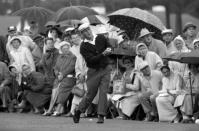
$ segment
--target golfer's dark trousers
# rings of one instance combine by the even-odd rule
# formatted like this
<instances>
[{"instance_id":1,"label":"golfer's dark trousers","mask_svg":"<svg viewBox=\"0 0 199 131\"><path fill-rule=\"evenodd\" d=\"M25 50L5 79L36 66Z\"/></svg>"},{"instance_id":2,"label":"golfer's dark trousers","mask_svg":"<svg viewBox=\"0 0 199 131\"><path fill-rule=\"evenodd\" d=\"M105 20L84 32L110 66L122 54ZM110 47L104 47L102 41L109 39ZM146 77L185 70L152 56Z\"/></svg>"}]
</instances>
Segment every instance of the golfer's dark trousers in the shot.
<instances>
[{"instance_id":1,"label":"golfer's dark trousers","mask_svg":"<svg viewBox=\"0 0 199 131\"><path fill-rule=\"evenodd\" d=\"M95 69L89 68L87 74L87 88L88 92L87 93L83 98L79 105L78 109L83 113L84 113L95 97L99 88L99 94L98 111L98 115L104 115L105 117L107 110L107 94L110 78L110 72L111 70L109 66L106 66L108 67L97 69Z\"/></svg>"}]
</instances>

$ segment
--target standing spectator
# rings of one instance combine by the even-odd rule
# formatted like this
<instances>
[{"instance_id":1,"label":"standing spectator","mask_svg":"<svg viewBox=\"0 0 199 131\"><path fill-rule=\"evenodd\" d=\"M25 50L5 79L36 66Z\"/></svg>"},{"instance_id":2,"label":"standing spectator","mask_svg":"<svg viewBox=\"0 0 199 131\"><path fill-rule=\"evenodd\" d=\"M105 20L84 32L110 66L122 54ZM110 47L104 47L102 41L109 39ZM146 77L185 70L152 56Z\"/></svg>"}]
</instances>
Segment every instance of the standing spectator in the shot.
<instances>
[{"instance_id":1,"label":"standing spectator","mask_svg":"<svg viewBox=\"0 0 199 131\"><path fill-rule=\"evenodd\" d=\"M173 34L174 36L173 31L172 29L166 29L162 31L162 37L165 44L167 48L167 55L172 54L170 53L175 51L175 48L173 42L173 36L174 38Z\"/></svg>"},{"instance_id":2,"label":"standing spectator","mask_svg":"<svg viewBox=\"0 0 199 131\"><path fill-rule=\"evenodd\" d=\"M10 53L11 59L11 61L10 59L11 63L15 63L16 64L18 68L17 70L20 72L22 72L22 65L25 64L29 64L31 68L31 71L35 71L35 66L34 62L33 57L29 49L23 46L22 45L22 39L21 41L20 37L13 37L11 40L11 47L13 48Z\"/></svg>"},{"instance_id":3,"label":"standing spectator","mask_svg":"<svg viewBox=\"0 0 199 131\"><path fill-rule=\"evenodd\" d=\"M0 61L5 62L7 65L9 61L8 55L6 51L6 39L2 36L0 36Z\"/></svg>"},{"instance_id":4,"label":"standing spectator","mask_svg":"<svg viewBox=\"0 0 199 131\"><path fill-rule=\"evenodd\" d=\"M6 64L2 62L0 62L0 98L2 101L2 106L3 110L8 110L8 105L10 101L11 103L11 88L9 86L10 82L11 84L11 79L10 75L9 70Z\"/></svg>"},{"instance_id":5,"label":"standing spectator","mask_svg":"<svg viewBox=\"0 0 199 131\"><path fill-rule=\"evenodd\" d=\"M53 70L57 60L58 54L59 56L59 52L54 46L54 42L52 38L46 38L45 40L46 52L43 56L40 64L43 66L45 76L48 82L50 82L53 86L54 78L55 80L54 72Z\"/></svg>"},{"instance_id":6,"label":"standing spectator","mask_svg":"<svg viewBox=\"0 0 199 131\"><path fill-rule=\"evenodd\" d=\"M37 36L33 39L36 44L36 46L32 52L33 58L35 63L36 69L41 71L41 69L39 68L42 68L38 66L40 66L40 62L42 58L43 54L44 41L44 37L40 35Z\"/></svg>"},{"instance_id":7,"label":"standing spectator","mask_svg":"<svg viewBox=\"0 0 199 131\"><path fill-rule=\"evenodd\" d=\"M182 63L173 61L169 61L168 64L171 70L175 73L177 73L181 75L181 78L182 76L185 82L186 83L188 79L188 74L189 70L188 69L187 64ZM175 51L171 53L180 52L189 52L189 51L185 45L185 43L182 37L180 36L178 36L175 38L173 44L174 42Z\"/></svg>"},{"instance_id":8,"label":"standing spectator","mask_svg":"<svg viewBox=\"0 0 199 131\"><path fill-rule=\"evenodd\" d=\"M185 39L185 43L186 47L190 50L193 50L194 46L193 48L193 41L196 37L196 32L197 26L194 24L190 22L189 22L185 24L183 28L183 32Z\"/></svg>"},{"instance_id":9,"label":"standing spectator","mask_svg":"<svg viewBox=\"0 0 199 131\"><path fill-rule=\"evenodd\" d=\"M149 65L150 69L154 70L158 69L158 71L163 64L162 60L155 52L149 51L148 50L147 46L143 43L139 43L136 47L136 51L137 55L135 59L135 69L137 69L138 71L139 67L138 68L139 64L143 62L144 61L146 61Z\"/></svg>"},{"instance_id":10,"label":"standing spectator","mask_svg":"<svg viewBox=\"0 0 199 131\"><path fill-rule=\"evenodd\" d=\"M104 116L106 115L107 97L107 90L109 85L110 77L110 73L111 69L108 65L108 60L107 55L111 54L111 49L109 44L107 40L103 35L99 35L97 36L92 33L89 24L85 23L80 26L79 29L84 39L84 40L80 48L80 52L84 58L86 62L89 69L88 68L87 77L87 84L88 92L83 98L79 105L79 106L75 111L75 113L73 117L74 123L78 123L80 118L80 114L85 112L88 107L89 106L96 95L99 88L99 94L98 111L98 115L99 115L97 123L104 123Z\"/></svg>"},{"instance_id":11,"label":"standing spectator","mask_svg":"<svg viewBox=\"0 0 199 131\"><path fill-rule=\"evenodd\" d=\"M139 38L141 42L145 43L149 50L150 51L152 51L156 53L162 58L166 56L167 54L167 49L163 42L152 37L152 34L154 34L153 32L149 32L149 30L145 28L143 28L140 33L140 34Z\"/></svg>"}]
</instances>

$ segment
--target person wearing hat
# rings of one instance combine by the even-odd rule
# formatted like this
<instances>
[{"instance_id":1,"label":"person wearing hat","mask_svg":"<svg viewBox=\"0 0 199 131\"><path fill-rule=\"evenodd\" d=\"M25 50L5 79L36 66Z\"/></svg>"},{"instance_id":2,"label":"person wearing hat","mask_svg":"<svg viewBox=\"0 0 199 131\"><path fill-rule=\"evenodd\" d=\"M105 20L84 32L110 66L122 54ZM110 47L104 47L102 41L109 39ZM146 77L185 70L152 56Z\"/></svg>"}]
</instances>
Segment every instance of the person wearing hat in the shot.
<instances>
[{"instance_id":1,"label":"person wearing hat","mask_svg":"<svg viewBox=\"0 0 199 131\"><path fill-rule=\"evenodd\" d=\"M94 35L91 30L88 23L81 24L78 28L84 40L81 45L80 50L80 52L84 58L88 67L87 78L87 82L88 92L83 98L78 107L78 108L75 109L75 114L74 112L73 119L74 123L79 123L80 118L80 114L85 112L88 107L91 103L99 90L98 114L98 119L97 123L104 123L104 117L106 114L107 97L106 90L108 89L110 78L110 74L111 70L109 66L107 65L109 64L108 59L108 55L112 54L111 53L111 50L110 45L107 40L103 35Z\"/></svg>"},{"instance_id":2,"label":"person wearing hat","mask_svg":"<svg viewBox=\"0 0 199 131\"><path fill-rule=\"evenodd\" d=\"M58 92L56 101L57 107L53 114L53 116L58 116L64 113L64 105L68 99L72 89L75 84L76 84L75 71L76 56L70 51L71 46L70 43L66 42L67 41L62 41L59 48L61 52L62 52L57 59L54 69L54 72L56 77L55 81L54 88L58 88Z\"/></svg>"},{"instance_id":3,"label":"person wearing hat","mask_svg":"<svg viewBox=\"0 0 199 131\"><path fill-rule=\"evenodd\" d=\"M36 45L34 46L36 46L32 52L33 57L36 67L37 71L40 71L38 70L42 71L42 70L39 66L41 60L43 55L44 41L44 37L40 35L38 35L32 40L34 41Z\"/></svg>"},{"instance_id":4,"label":"person wearing hat","mask_svg":"<svg viewBox=\"0 0 199 131\"><path fill-rule=\"evenodd\" d=\"M185 38L185 43L188 49L193 50L194 49L193 45L193 41L196 37L197 32L196 34L196 32L197 26L194 24L190 22L189 22L185 24L183 28L183 33L185 37L184 40Z\"/></svg>"},{"instance_id":5,"label":"person wearing hat","mask_svg":"<svg viewBox=\"0 0 199 131\"><path fill-rule=\"evenodd\" d=\"M167 50L166 46L163 42L152 37L152 34L153 36L154 32L149 32L149 30L145 28L143 28L140 33L139 40L144 43L145 43L149 50L150 51L152 51L156 53L162 58L166 56L167 54Z\"/></svg>"},{"instance_id":6,"label":"person wearing hat","mask_svg":"<svg viewBox=\"0 0 199 131\"><path fill-rule=\"evenodd\" d=\"M139 69L139 64L145 61L147 62L152 70L159 70L160 68L163 64L163 62L161 58L154 52L148 50L147 46L143 43L139 43L136 47L136 52L137 54L135 58L135 69Z\"/></svg>"},{"instance_id":7,"label":"person wearing hat","mask_svg":"<svg viewBox=\"0 0 199 131\"><path fill-rule=\"evenodd\" d=\"M17 28L14 26L9 26L8 29L8 37L10 37L10 38L16 35L17 31Z\"/></svg>"},{"instance_id":8,"label":"person wearing hat","mask_svg":"<svg viewBox=\"0 0 199 131\"><path fill-rule=\"evenodd\" d=\"M141 81L140 85L141 89L141 93L138 96L138 97L143 108L145 113L146 113L146 121L158 121L158 115L156 105L156 101L155 103L156 98L158 95L158 93L162 86L162 75L160 71L158 70L151 70L150 66L149 65L146 61L144 61L139 64L139 71L140 71L142 75L140 75L140 81ZM149 102L150 100L150 104Z\"/></svg>"},{"instance_id":9,"label":"person wearing hat","mask_svg":"<svg viewBox=\"0 0 199 131\"><path fill-rule=\"evenodd\" d=\"M179 108L181 113L182 113L183 119L183 123L193 122L193 121L190 116L191 116L193 112L191 102L191 98L187 91L185 90L183 90L183 84L184 82L182 76L177 73L175 73L166 65L165 65L161 67L161 71L163 75L162 82L162 89L159 93L158 97L156 98L156 102L160 121L167 121L176 123L180 122L181 117L180 116L178 112L177 108Z\"/></svg>"},{"instance_id":10,"label":"person wearing hat","mask_svg":"<svg viewBox=\"0 0 199 131\"><path fill-rule=\"evenodd\" d=\"M162 34L162 38L167 48L167 55L171 54L171 52L175 51L174 45L173 42L173 36L174 38L173 34L174 36L173 31L172 29L164 29L161 34Z\"/></svg>"},{"instance_id":11,"label":"person wearing hat","mask_svg":"<svg viewBox=\"0 0 199 131\"><path fill-rule=\"evenodd\" d=\"M2 102L2 104L0 108L4 111L8 111L8 106L10 101L11 103L11 97L10 90L11 92L11 87L9 87L9 84L11 84L11 78L9 70L6 64L0 61L0 98Z\"/></svg>"}]
</instances>

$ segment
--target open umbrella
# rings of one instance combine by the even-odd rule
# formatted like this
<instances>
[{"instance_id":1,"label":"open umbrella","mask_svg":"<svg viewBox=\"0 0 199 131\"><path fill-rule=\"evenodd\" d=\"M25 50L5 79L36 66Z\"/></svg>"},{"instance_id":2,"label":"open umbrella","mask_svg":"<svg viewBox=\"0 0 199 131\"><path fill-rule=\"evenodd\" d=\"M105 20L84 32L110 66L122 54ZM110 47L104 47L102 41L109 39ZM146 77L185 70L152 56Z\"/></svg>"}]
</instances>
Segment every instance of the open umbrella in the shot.
<instances>
[{"instance_id":1,"label":"open umbrella","mask_svg":"<svg viewBox=\"0 0 199 131\"><path fill-rule=\"evenodd\" d=\"M83 23L90 23L90 25L106 24L107 24L109 20L109 18L108 17L100 15L90 15L86 17L81 20Z\"/></svg>"},{"instance_id":2,"label":"open umbrella","mask_svg":"<svg viewBox=\"0 0 199 131\"><path fill-rule=\"evenodd\" d=\"M130 39L135 40L137 39L142 28L146 28L150 31L155 33L154 37L161 39L161 32L165 27L164 25L158 17L149 12L148 11L137 8L124 8L126 9L121 9L114 12L107 16L111 19L110 20L109 23L118 27L126 31L130 38Z\"/></svg>"},{"instance_id":3,"label":"open umbrella","mask_svg":"<svg viewBox=\"0 0 199 131\"><path fill-rule=\"evenodd\" d=\"M83 23L79 20L74 20L68 19L70 20L65 20L58 23L57 24L61 27L77 27L81 24Z\"/></svg>"},{"instance_id":4,"label":"open umbrella","mask_svg":"<svg viewBox=\"0 0 199 131\"><path fill-rule=\"evenodd\" d=\"M182 53L178 52L171 54L164 58L162 59L166 59L170 61L175 61L183 63L192 64L199 64L199 51L197 50L193 50L195 51L188 52L184 52Z\"/></svg>"},{"instance_id":5,"label":"open umbrella","mask_svg":"<svg viewBox=\"0 0 199 131\"><path fill-rule=\"evenodd\" d=\"M65 20L74 19L80 20L85 17L91 15L95 15L99 14L92 9L88 7L84 6L70 6L68 7L62 8L58 10L54 18L54 19L56 22L60 22Z\"/></svg>"},{"instance_id":6,"label":"open umbrella","mask_svg":"<svg viewBox=\"0 0 199 131\"><path fill-rule=\"evenodd\" d=\"M38 23L39 25L40 32L43 28L44 30L44 25L45 25L47 21L51 20L52 18L55 14L54 12L45 8L41 7L34 6L32 7L24 8L17 11L11 14L14 16L21 16L23 21L27 21L29 22L34 21Z\"/></svg>"}]
</instances>

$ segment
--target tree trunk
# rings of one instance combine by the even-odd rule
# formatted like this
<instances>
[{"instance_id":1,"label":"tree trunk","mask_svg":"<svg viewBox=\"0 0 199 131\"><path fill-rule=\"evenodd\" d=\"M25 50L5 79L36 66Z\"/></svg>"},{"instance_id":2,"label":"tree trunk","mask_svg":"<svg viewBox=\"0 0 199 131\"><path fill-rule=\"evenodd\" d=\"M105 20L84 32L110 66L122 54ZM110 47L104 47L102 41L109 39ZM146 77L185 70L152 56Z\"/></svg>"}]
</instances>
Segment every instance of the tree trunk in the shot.
<instances>
[{"instance_id":1,"label":"tree trunk","mask_svg":"<svg viewBox=\"0 0 199 131\"><path fill-rule=\"evenodd\" d=\"M169 30L171 28L170 23L170 8L169 4L167 4L165 5L166 13L165 11L166 15L166 26Z\"/></svg>"},{"instance_id":2,"label":"tree trunk","mask_svg":"<svg viewBox=\"0 0 199 131\"><path fill-rule=\"evenodd\" d=\"M176 30L176 34L181 34L182 32L182 14L181 10L178 10L176 13L176 24L175 22Z\"/></svg>"}]
</instances>

